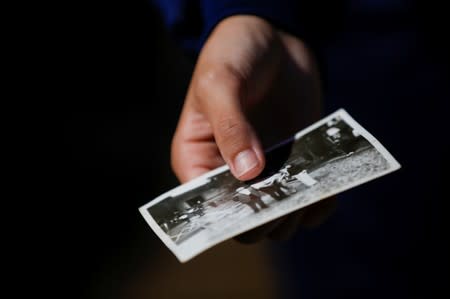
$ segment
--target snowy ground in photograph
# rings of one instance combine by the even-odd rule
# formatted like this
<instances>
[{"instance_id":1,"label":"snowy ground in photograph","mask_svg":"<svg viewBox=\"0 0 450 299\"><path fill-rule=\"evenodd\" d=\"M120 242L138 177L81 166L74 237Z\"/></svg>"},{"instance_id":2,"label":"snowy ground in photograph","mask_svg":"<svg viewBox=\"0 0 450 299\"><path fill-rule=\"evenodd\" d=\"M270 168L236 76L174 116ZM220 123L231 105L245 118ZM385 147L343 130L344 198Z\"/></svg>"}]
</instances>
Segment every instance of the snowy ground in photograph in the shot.
<instances>
[{"instance_id":1,"label":"snowy ground in photograph","mask_svg":"<svg viewBox=\"0 0 450 299\"><path fill-rule=\"evenodd\" d=\"M168 234L174 242L178 244L188 242L191 236L197 234L205 234L208 240L212 242L222 239L224 235L232 234L244 228L252 227L256 224L260 224L284 212L303 207L314 202L325 194L373 176L388 169L390 164L375 148L371 147L360 152L326 163L308 174L319 182L309 188L299 181L290 182L290 187L295 188L296 192L284 199L278 201L267 195L262 196L262 200L268 207L260 210L256 213L247 205L233 200L223 201L216 207L211 206L204 202L204 214L191 217L189 222L185 222L171 229Z\"/></svg>"}]
</instances>

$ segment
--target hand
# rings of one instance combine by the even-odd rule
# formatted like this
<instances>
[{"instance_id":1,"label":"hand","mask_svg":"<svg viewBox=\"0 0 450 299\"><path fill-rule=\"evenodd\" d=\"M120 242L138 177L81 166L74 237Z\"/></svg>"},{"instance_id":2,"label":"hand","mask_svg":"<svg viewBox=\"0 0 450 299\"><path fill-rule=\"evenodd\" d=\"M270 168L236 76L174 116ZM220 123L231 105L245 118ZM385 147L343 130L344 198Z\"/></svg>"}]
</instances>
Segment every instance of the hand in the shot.
<instances>
[{"instance_id":1,"label":"hand","mask_svg":"<svg viewBox=\"0 0 450 299\"><path fill-rule=\"evenodd\" d=\"M318 72L311 53L301 41L289 34L278 31L263 19L253 16L232 16L219 23L203 47L196 65L179 122L172 143L172 166L180 182L186 182L227 162L233 175L240 180L249 180L255 177L263 170L265 163L263 146L268 146L287 138L319 117L320 109L320 86ZM307 219L308 208L279 219L240 236L241 241L253 241L267 235L277 238L295 230L301 219ZM322 216L319 208L313 215ZM308 217L313 220L318 217Z\"/></svg>"}]
</instances>

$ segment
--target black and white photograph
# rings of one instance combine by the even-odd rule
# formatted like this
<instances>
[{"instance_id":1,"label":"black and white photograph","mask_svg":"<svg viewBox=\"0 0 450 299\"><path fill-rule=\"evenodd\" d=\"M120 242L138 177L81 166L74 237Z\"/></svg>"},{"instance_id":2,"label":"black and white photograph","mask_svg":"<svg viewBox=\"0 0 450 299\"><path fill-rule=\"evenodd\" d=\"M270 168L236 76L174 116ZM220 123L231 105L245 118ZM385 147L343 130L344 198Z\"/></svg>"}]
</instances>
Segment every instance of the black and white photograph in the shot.
<instances>
[{"instance_id":1,"label":"black and white photograph","mask_svg":"<svg viewBox=\"0 0 450 299\"><path fill-rule=\"evenodd\" d=\"M292 138L266 151L266 166L262 174L252 181L242 182L235 179L226 165L164 194L139 209L150 226L182 263L214 245L265 223L343 191L398 169L400 165L378 141L341 109L297 134Z\"/></svg>"}]
</instances>

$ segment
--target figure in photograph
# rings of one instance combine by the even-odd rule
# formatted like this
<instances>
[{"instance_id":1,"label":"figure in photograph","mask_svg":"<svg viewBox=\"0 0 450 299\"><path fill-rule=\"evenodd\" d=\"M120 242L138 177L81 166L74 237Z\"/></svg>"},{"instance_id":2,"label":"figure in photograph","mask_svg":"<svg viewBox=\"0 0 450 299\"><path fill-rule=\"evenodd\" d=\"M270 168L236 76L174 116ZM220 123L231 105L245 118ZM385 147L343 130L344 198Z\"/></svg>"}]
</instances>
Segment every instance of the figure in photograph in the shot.
<instances>
[{"instance_id":1,"label":"figure in photograph","mask_svg":"<svg viewBox=\"0 0 450 299\"><path fill-rule=\"evenodd\" d=\"M259 212L260 210L268 207L263 201L258 191L252 187L250 186L248 187L240 187L236 190L236 194L233 196L233 200L247 205L255 212Z\"/></svg>"},{"instance_id":2,"label":"figure in photograph","mask_svg":"<svg viewBox=\"0 0 450 299\"><path fill-rule=\"evenodd\" d=\"M277 200L281 200L285 198L296 191L294 188L290 187L287 183L291 176L288 170L292 165L286 165L275 174L269 178L259 183L251 185L258 190L262 192L267 194L273 198Z\"/></svg>"}]
</instances>

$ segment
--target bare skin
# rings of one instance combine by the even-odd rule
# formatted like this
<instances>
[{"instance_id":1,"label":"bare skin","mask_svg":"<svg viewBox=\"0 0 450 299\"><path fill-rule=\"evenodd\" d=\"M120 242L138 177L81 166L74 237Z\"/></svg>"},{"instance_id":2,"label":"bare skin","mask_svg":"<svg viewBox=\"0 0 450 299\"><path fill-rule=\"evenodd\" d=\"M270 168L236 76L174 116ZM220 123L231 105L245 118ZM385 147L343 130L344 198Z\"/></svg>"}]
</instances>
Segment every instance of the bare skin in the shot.
<instances>
[{"instance_id":1,"label":"bare skin","mask_svg":"<svg viewBox=\"0 0 450 299\"><path fill-rule=\"evenodd\" d=\"M290 136L301 128L317 119L320 112L320 82L314 59L304 43L292 35L279 31L263 19L254 16L240 15L226 18L218 24L203 47L196 65L175 134L173 138L171 156L172 168L181 182L186 182L202 174L226 163L235 177L240 180L249 180L260 174L265 165L263 148ZM286 216L237 237L241 242L254 242L266 236L276 239L285 239L295 232L298 226L320 223L331 212L335 200L328 200L323 203Z\"/></svg>"}]
</instances>

